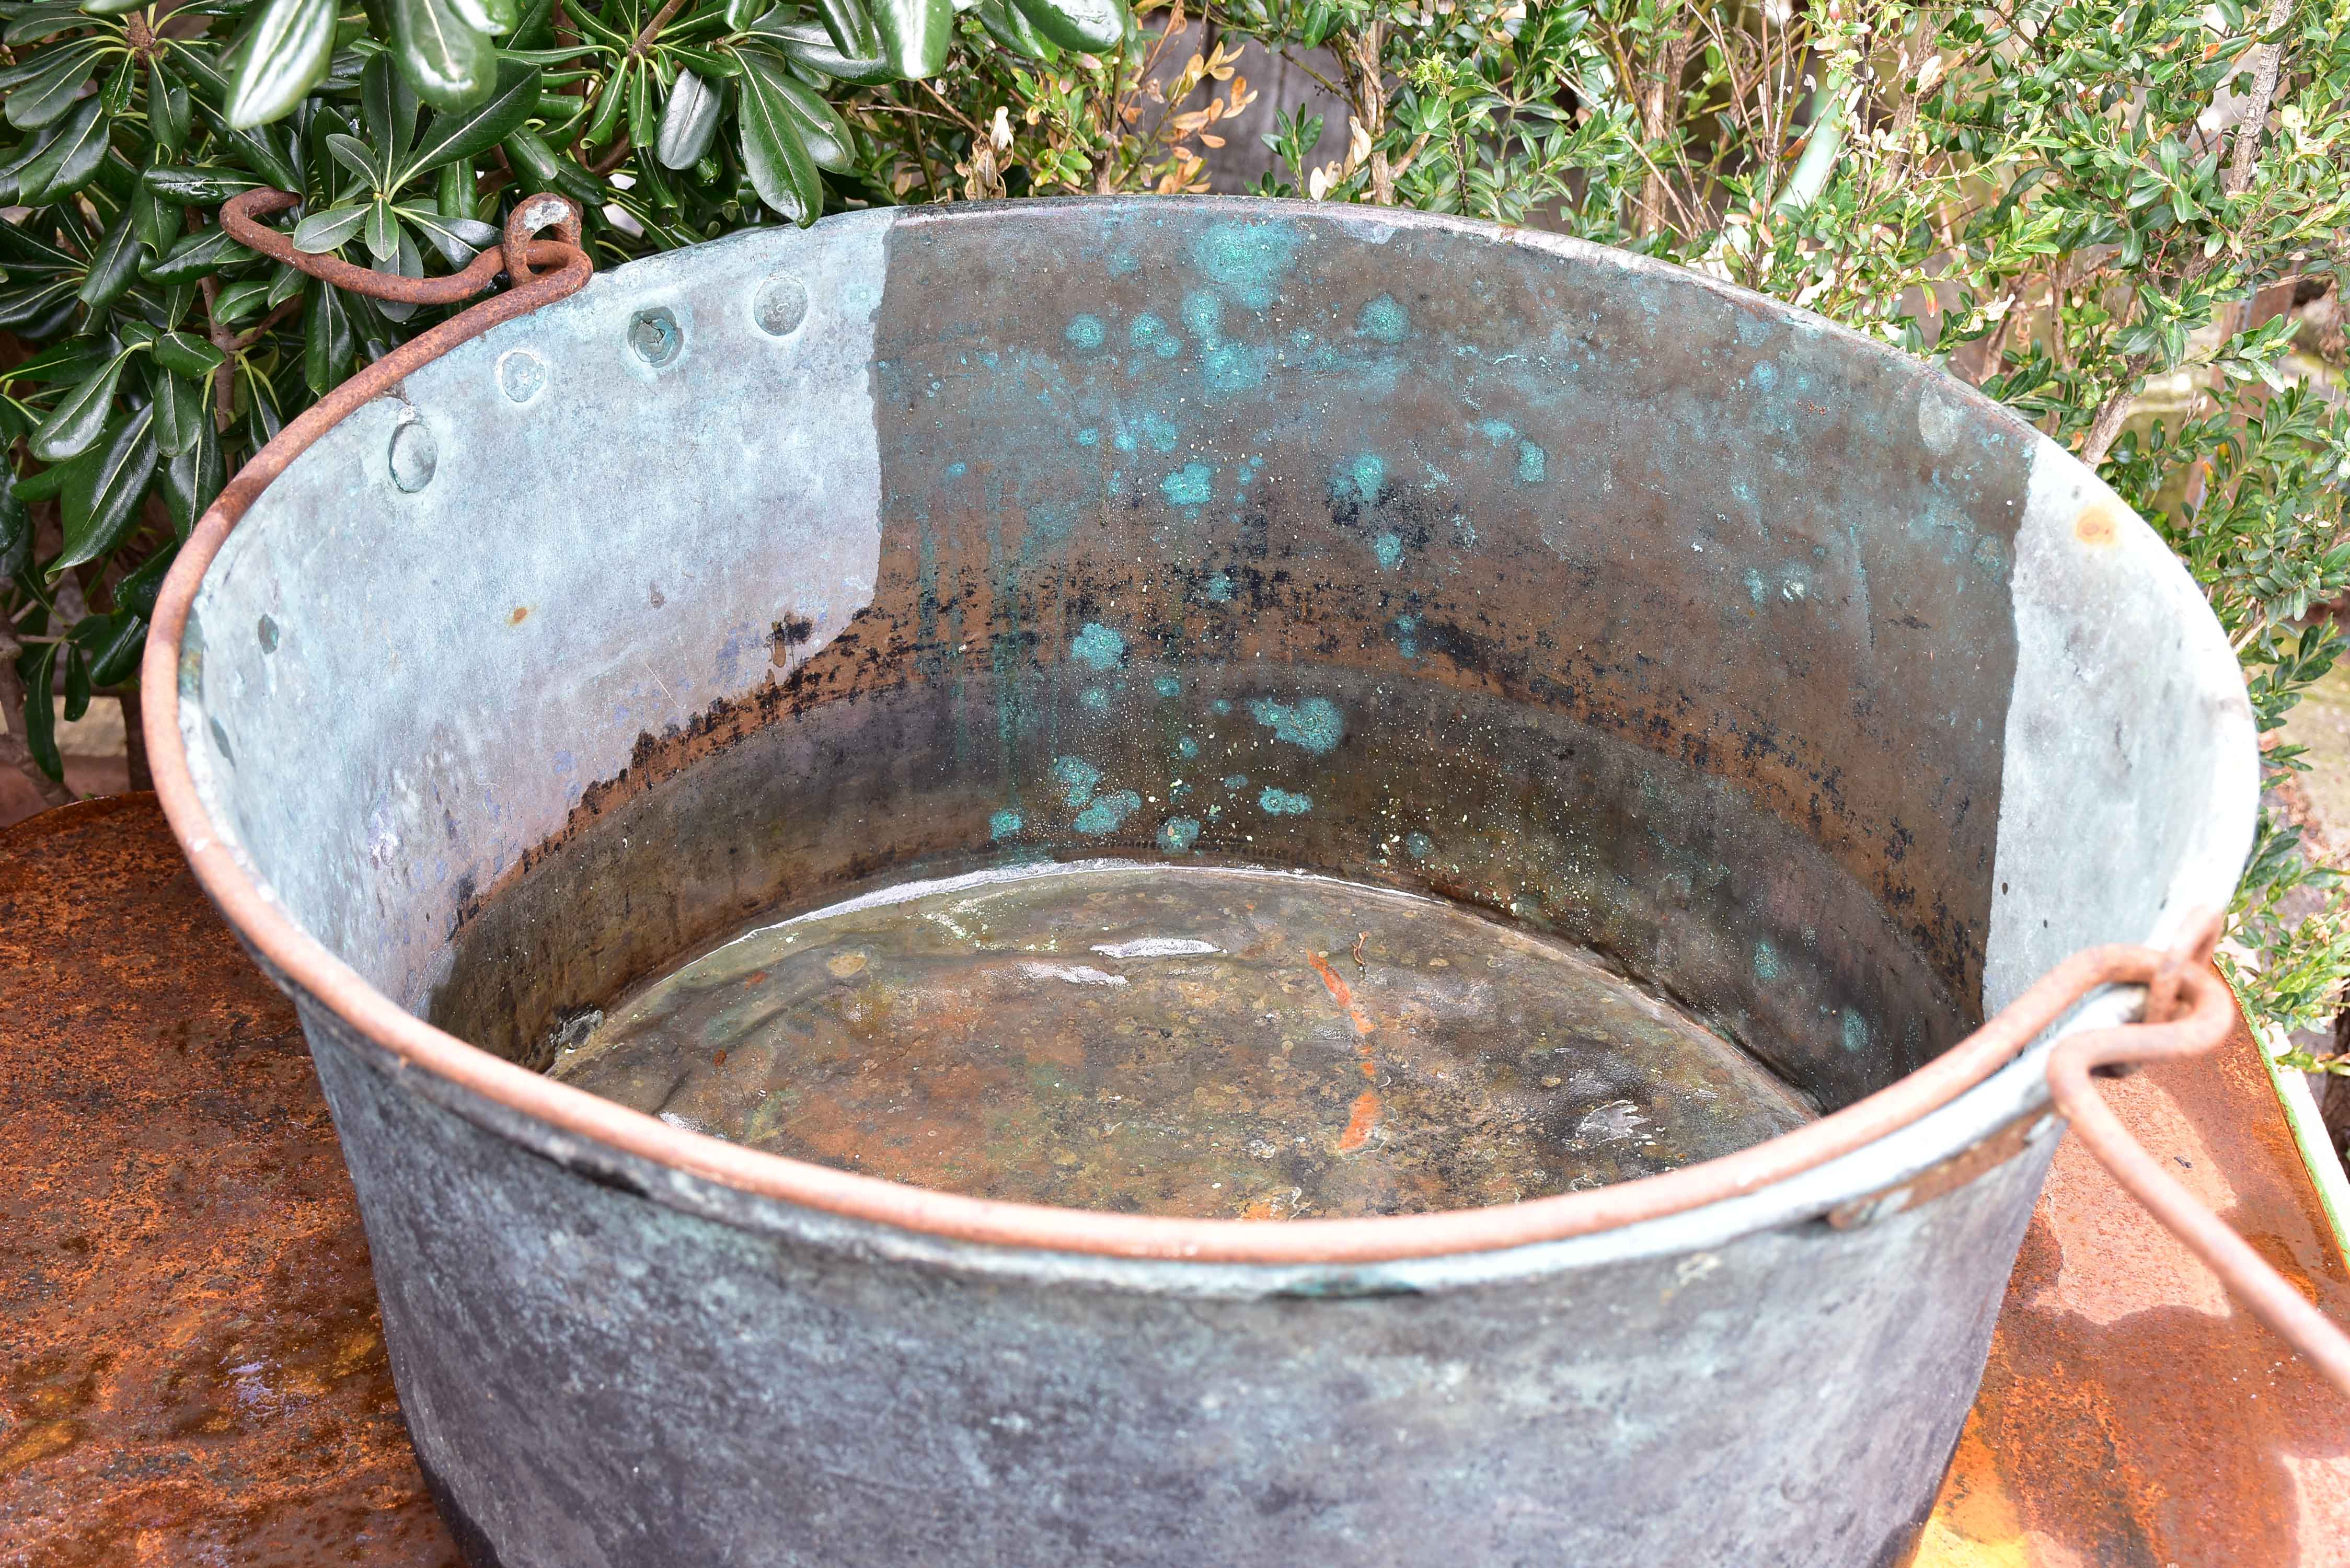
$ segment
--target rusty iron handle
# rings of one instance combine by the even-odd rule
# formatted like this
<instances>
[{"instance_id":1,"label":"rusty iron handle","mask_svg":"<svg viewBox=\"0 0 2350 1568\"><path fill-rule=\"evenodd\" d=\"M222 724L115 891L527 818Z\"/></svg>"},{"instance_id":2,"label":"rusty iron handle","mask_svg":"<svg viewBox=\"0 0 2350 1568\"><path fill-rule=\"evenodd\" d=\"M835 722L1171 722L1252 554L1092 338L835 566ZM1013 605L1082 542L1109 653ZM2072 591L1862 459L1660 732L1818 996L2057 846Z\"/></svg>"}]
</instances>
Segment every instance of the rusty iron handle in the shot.
<instances>
[{"instance_id":1,"label":"rusty iron handle","mask_svg":"<svg viewBox=\"0 0 2350 1568\"><path fill-rule=\"evenodd\" d=\"M239 193L220 208L219 223L237 243L339 288L395 302L425 305L451 304L472 297L488 288L501 270L509 274L518 287L534 279L533 262L567 260L559 255L535 256L531 235L542 228L556 227L559 244L580 252L580 217L577 206L564 197L543 192L518 203L509 219L501 246L482 250L462 272L437 277L413 278L353 265L332 255L296 249L290 237L261 223L260 218L296 207L302 199L296 194L264 187Z\"/></svg>"},{"instance_id":2,"label":"rusty iron handle","mask_svg":"<svg viewBox=\"0 0 2350 1568\"><path fill-rule=\"evenodd\" d=\"M2100 1072L2140 1062L2179 1059L2206 1053L2219 1045L2228 1031L2212 1032L2201 1020L2214 1000L2223 1002L2230 1024L2235 1012L2232 997L2209 964L2220 928L2215 915L2185 947L2174 952L2148 986L2142 1023L2080 1033L2060 1041L2049 1056L2045 1072L2054 1103L2085 1146L2121 1186L2203 1262L2232 1293L2339 1388L2350 1396L2350 1336L2318 1310L2224 1221L2207 1209L2137 1142L2105 1101L2093 1081Z\"/></svg>"}]
</instances>

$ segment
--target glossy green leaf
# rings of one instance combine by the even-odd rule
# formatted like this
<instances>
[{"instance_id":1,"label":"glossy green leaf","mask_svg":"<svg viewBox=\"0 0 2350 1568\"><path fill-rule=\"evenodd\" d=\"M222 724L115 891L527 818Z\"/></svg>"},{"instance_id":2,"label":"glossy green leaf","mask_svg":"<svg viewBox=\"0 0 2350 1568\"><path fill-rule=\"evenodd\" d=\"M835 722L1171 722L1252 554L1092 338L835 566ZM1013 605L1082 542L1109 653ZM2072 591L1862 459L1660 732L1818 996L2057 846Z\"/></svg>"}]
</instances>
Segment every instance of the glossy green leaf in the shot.
<instances>
[{"instance_id":1,"label":"glossy green leaf","mask_svg":"<svg viewBox=\"0 0 2350 1568\"><path fill-rule=\"evenodd\" d=\"M633 61L624 63L616 73L606 79L598 93L594 107L581 138L582 144L592 147L608 145L613 138L624 111L628 97L628 84L638 69Z\"/></svg>"},{"instance_id":2,"label":"glossy green leaf","mask_svg":"<svg viewBox=\"0 0 2350 1568\"><path fill-rule=\"evenodd\" d=\"M0 293L0 327L36 340L54 334L78 307L77 280L68 278Z\"/></svg>"},{"instance_id":3,"label":"glossy green leaf","mask_svg":"<svg viewBox=\"0 0 2350 1568\"><path fill-rule=\"evenodd\" d=\"M230 73L233 84L224 107L224 117L231 128L244 129L274 120L292 111L326 75L334 50L338 8L337 0L265 0L234 54Z\"/></svg>"},{"instance_id":4,"label":"glossy green leaf","mask_svg":"<svg viewBox=\"0 0 2350 1568\"><path fill-rule=\"evenodd\" d=\"M821 213L823 192L818 171L806 146L783 87L790 79L781 60L762 51L746 51L741 86L742 99L738 116L743 163L762 202L784 217L805 227Z\"/></svg>"},{"instance_id":5,"label":"glossy green leaf","mask_svg":"<svg viewBox=\"0 0 2350 1568\"><path fill-rule=\"evenodd\" d=\"M516 0L451 0L452 5L461 20L478 31L491 35L504 35L515 29L520 18L521 8Z\"/></svg>"},{"instance_id":6,"label":"glossy green leaf","mask_svg":"<svg viewBox=\"0 0 2350 1568\"><path fill-rule=\"evenodd\" d=\"M154 431L158 449L165 456L175 456L188 450L198 438L198 425L208 416L203 385L178 374L159 369L151 379Z\"/></svg>"},{"instance_id":7,"label":"glossy green leaf","mask_svg":"<svg viewBox=\"0 0 2350 1568\"><path fill-rule=\"evenodd\" d=\"M67 390L29 439L28 449L34 457L47 463L62 462L89 449L100 437L112 410L112 401L131 350L126 349L111 357L91 375Z\"/></svg>"},{"instance_id":8,"label":"glossy green leaf","mask_svg":"<svg viewBox=\"0 0 2350 1568\"><path fill-rule=\"evenodd\" d=\"M27 503L14 493L13 487L0 486L0 585L29 566L36 530Z\"/></svg>"},{"instance_id":9,"label":"glossy green leaf","mask_svg":"<svg viewBox=\"0 0 2350 1568\"><path fill-rule=\"evenodd\" d=\"M943 70L953 35L954 12L950 0L869 0L879 39L880 55L903 78L917 79L937 76Z\"/></svg>"},{"instance_id":10,"label":"glossy green leaf","mask_svg":"<svg viewBox=\"0 0 2350 1568\"><path fill-rule=\"evenodd\" d=\"M19 179L23 171L48 150L64 129L62 123L54 121L47 126L30 132L20 145L0 165L0 196L13 201Z\"/></svg>"},{"instance_id":11,"label":"glossy green leaf","mask_svg":"<svg viewBox=\"0 0 2350 1568\"><path fill-rule=\"evenodd\" d=\"M1008 0L982 0L975 12L983 27L998 45L1017 55L1046 63L1057 62L1061 50L1039 32L1024 14Z\"/></svg>"},{"instance_id":12,"label":"glossy green leaf","mask_svg":"<svg viewBox=\"0 0 2350 1568\"><path fill-rule=\"evenodd\" d=\"M45 51L29 63L27 73L20 82L5 83L8 94L4 115L9 123L24 129L47 125L70 111L99 62L102 45L97 39L78 39Z\"/></svg>"},{"instance_id":13,"label":"glossy green leaf","mask_svg":"<svg viewBox=\"0 0 2350 1568\"><path fill-rule=\"evenodd\" d=\"M475 215L477 185L475 171L470 159L461 159L442 165L437 177L436 208L445 220L470 219Z\"/></svg>"},{"instance_id":14,"label":"glossy green leaf","mask_svg":"<svg viewBox=\"0 0 2350 1568\"><path fill-rule=\"evenodd\" d=\"M88 457L74 463L60 497L65 547L47 570L52 578L64 570L103 556L118 546L136 528L140 503L158 465L151 406L139 410L109 427L109 439Z\"/></svg>"},{"instance_id":15,"label":"glossy green leaf","mask_svg":"<svg viewBox=\"0 0 2350 1568\"><path fill-rule=\"evenodd\" d=\"M746 31L769 7L769 0L725 0L724 18L727 28L733 33Z\"/></svg>"},{"instance_id":16,"label":"glossy green leaf","mask_svg":"<svg viewBox=\"0 0 2350 1568\"><path fill-rule=\"evenodd\" d=\"M10 381L57 385L80 382L101 367L123 343L106 343L103 339L85 335L57 344L11 367L5 374Z\"/></svg>"},{"instance_id":17,"label":"glossy green leaf","mask_svg":"<svg viewBox=\"0 0 2350 1568\"><path fill-rule=\"evenodd\" d=\"M380 53L369 61L362 73L359 110L366 140L394 154L395 160L405 157L413 141L422 100L389 56Z\"/></svg>"},{"instance_id":18,"label":"glossy green leaf","mask_svg":"<svg viewBox=\"0 0 2350 1568\"><path fill-rule=\"evenodd\" d=\"M53 691L58 644L48 643L31 646L17 659L17 672L25 691L26 744L36 766L52 780L62 781L62 759L57 747Z\"/></svg>"},{"instance_id":19,"label":"glossy green leaf","mask_svg":"<svg viewBox=\"0 0 2350 1568\"><path fill-rule=\"evenodd\" d=\"M86 277L77 297L94 311L105 309L129 289L136 279L141 250L134 210L128 206L105 233L92 254Z\"/></svg>"},{"instance_id":20,"label":"glossy green leaf","mask_svg":"<svg viewBox=\"0 0 2350 1568\"><path fill-rule=\"evenodd\" d=\"M879 29L873 17L861 0L816 0L826 30L842 55L858 58L884 57Z\"/></svg>"},{"instance_id":21,"label":"glossy green leaf","mask_svg":"<svg viewBox=\"0 0 2350 1568\"><path fill-rule=\"evenodd\" d=\"M728 80L740 74L740 60L733 52L719 52L681 45L666 47L664 54L683 67L691 69L711 82Z\"/></svg>"},{"instance_id":22,"label":"glossy green leaf","mask_svg":"<svg viewBox=\"0 0 2350 1568\"><path fill-rule=\"evenodd\" d=\"M192 102L187 86L166 73L159 58L150 61L148 107L151 135L158 155L165 159L175 158L185 145L192 119Z\"/></svg>"},{"instance_id":23,"label":"glossy green leaf","mask_svg":"<svg viewBox=\"0 0 2350 1568\"><path fill-rule=\"evenodd\" d=\"M86 14L73 0L53 0L49 3L28 5L16 11L4 30L0 30L0 41L11 47L46 39L83 24Z\"/></svg>"},{"instance_id":24,"label":"glossy green leaf","mask_svg":"<svg viewBox=\"0 0 2350 1568\"><path fill-rule=\"evenodd\" d=\"M62 694L61 717L65 722L75 722L86 716L93 695L88 659L85 649L70 639L62 649L66 666Z\"/></svg>"},{"instance_id":25,"label":"glossy green leaf","mask_svg":"<svg viewBox=\"0 0 2350 1568\"><path fill-rule=\"evenodd\" d=\"M158 199L178 205L215 206L245 191L259 188L261 182L238 171L211 168L173 168L158 166L145 170L141 181Z\"/></svg>"},{"instance_id":26,"label":"glossy green leaf","mask_svg":"<svg viewBox=\"0 0 2350 1568\"><path fill-rule=\"evenodd\" d=\"M541 78L539 67L511 61L501 62L494 88L485 100L469 110L437 114L425 126L411 155L400 166L393 183L399 186L419 174L478 157L498 144L530 118L536 105Z\"/></svg>"},{"instance_id":27,"label":"glossy green leaf","mask_svg":"<svg viewBox=\"0 0 2350 1568\"><path fill-rule=\"evenodd\" d=\"M355 137L335 131L322 138L330 160L359 180L360 192L371 193L382 190L388 185L387 171L379 168L371 150Z\"/></svg>"},{"instance_id":28,"label":"glossy green leaf","mask_svg":"<svg viewBox=\"0 0 2350 1568\"><path fill-rule=\"evenodd\" d=\"M121 607L109 612L88 616L74 627L70 635L72 647L86 657L88 684L99 689L120 685L136 673L146 634L145 618ZM116 593L119 603L121 592L119 585Z\"/></svg>"},{"instance_id":29,"label":"glossy green leaf","mask_svg":"<svg viewBox=\"0 0 2350 1568\"><path fill-rule=\"evenodd\" d=\"M507 39L507 52L510 56L514 51L544 47L553 43L553 16L555 0L526 0L520 7L520 17L513 33Z\"/></svg>"},{"instance_id":30,"label":"glossy green leaf","mask_svg":"<svg viewBox=\"0 0 2350 1568\"><path fill-rule=\"evenodd\" d=\"M366 208L362 234L365 244L371 256L380 263L397 255L400 241L400 227L389 201L378 200Z\"/></svg>"},{"instance_id":31,"label":"glossy green leaf","mask_svg":"<svg viewBox=\"0 0 2350 1568\"><path fill-rule=\"evenodd\" d=\"M165 257L141 265L141 275L164 285L192 281L230 265L253 259L255 254L238 244L224 231L214 227L183 237Z\"/></svg>"},{"instance_id":32,"label":"glossy green leaf","mask_svg":"<svg viewBox=\"0 0 2350 1568\"><path fill-rule=\"evenodd\" d=\"M428 213L411 208L400 210L403 219L430 243L452 270L460 270L471 263L480 250L498 243L498 232L493 225L470 218L445 219L437 213Z\"/></svg>"},{"instance_id":33,"label":"glossy green leaf","mask_svg":"<svg viewBox=\"0 0 2350 1568\"><path fill-rule=\"evenodd\" d=\"M723 93L691 70L681 71L671 90L655 144L657 160L664 167L674 170L689 169L707 152L718 130L723 105Z\"/></svg>"},{"instance_id":34,"label":"glossy green leaf","mask_svg":"<svg viewBox=\"0 0 2350 1568\"><path fill-rule=\"evenodd\" d=\"M393 31L392 57L400 74L426 103L442 110L463 110L478 104L495 88L497 54L489 35L463 21L451 0L389 0Z\"/></svg>"},{"instance_id":35,"label":"glossy green leaf","mask_svg":"<svg viewBox=\"0 0 2350 1568\"><path fill-rule=\"evenodd\" d=\"M763 19L754 35L775 44L783 55L795 64L828 78L862 85L879 85L898 79L890 64L877 55L861 57L846 54L837 47L822 26L807 22L775 23Z\"/></svg>"},{"instance_id":36,"label":"glossy green leaf","mask_svg":"<svg viewBox=\"0 0 2350 1568\"><path fill-rule=\"evenodd\" d=\"M1084 52L1106 52L1116 49L1132 25L1125 0L1013 0L1040 35L1064 48Z\"/></svg>"},{"instance_id":37,"label":"glossy green leaf","mask_svg":"<svg viewBox=\"0 0 2350 1568\"><path fill-rule=\"evenodd\" d=\"M131 197L129 207L133 231L140 244L156 255L165 254L180 235L182 220L181 207L161 199L142 182Z\"/></svg>"},{"instance_id":38,"label":"glossy green leaf","mask_svg":"<svg viewBox=\"0 0 2350 1568\"><path fill-rule=\"evenodd\" d=\"M9 492L16 498L28 504L52 499L61 493L69 472L68 465L56 465L16 479L9 485Z\"/></svg>"},{"instance_id":39,"label":"glossy green leaf","mask_svg":"<svg viewBox=\"0 0 2350 1568\"><path fill-rule=\"evenodd\" d=\"M663 169L650 150L637 150L633 161L637 181L637 191L643 202L665 210L673 210L680 206L675 186L667 170Z\"/></svg>"},{"instance_id":40,"label":"glossy green leaf","mask_svg":"<svg viewBox=\"0 0 2350 1568\"><path fill-rule=\"evenodd\" d=\"M185 539L203 509L208 508L225 483L225 466L222 444L211 421L203 421L195 446L173 458L164 466L159 488L179 538ZM151 595L146 613L151 614Z\"/></svg>"},{"instance_id":41,"label":"glossy green leaf","mask_svg":"<svg viewBox=\"0 0 2350 1568\"><path fill-rule=\"evenodd\" d=\"M250 374L245 382L248 398L247 412L244 424L247 440L256 447L275 439L284 425L284 412L275 383L266 375ZM347 309L356 296L345 296L343 302ZM353 332L355 342L359 334Z\"/></svg>"},{"instance_id":42,"label":"glossy green leaf","mask_svg":"<svg viewBox=\"0 0 2350 1568\"><path fill-rule=\"evenodd\" d=\"M588 39L624 52L632 46L632 33L616 27L589 7L582 6L576 8L567 8L567 15L574 25Z\"/></svg>"},{"instance_id":43,"label":"glossy green leaf","mask_svg":"<svg viewBox=\"0 0 2350 1568\"><path fill-rule=\"evenodd\" d=\"M222 326L232 326L262 313L270 286L270 279L257 278L226 283L219 288L209 313L212 319Z\"/></svg>"},{"instance_id":44,"label":"glossy green leaf","mask_svg":"<svg viewBox=\"0 0 2350 1568\"><path fill-rule=\"evenodd\" d=\"M234 160L243 162L265 183L278 190L297 191L304 185L300 174L286 148L277 139L280 128L267 125L238 130L221 122L219 135Z\"/></svg>"},{"instance_id":45,"label":"glossy green leaf","mask_svg":"<svg viewBox=\"0 0 2350 1568\"><path fill-rule=\"evenodd\" d=\"M153 0L81 0L80 9L88 14L99 16L115 16L143 8L147 5L151 4Z\"/></svg>"},{"instance_id":46,"label":"glossy green leaf","mask_svg":"<svg viewBox=\"0 0 2350 1568\"><path fill-rule=\"evenodd\" d=\"M655 140L658 135L658 125L654 112L654 81L652 70L646 68L633 72L628 97L629 129L632 144L640 146Z\"/></svg>"},{"instance_id":47,"label":"glossy green leaf","mask_svg":"<svg viewBox=\"0 0 2350 1568\"><path fill-rule=\"evenodd\" d=\"M307 292L311 281L306 275L287 264L277 264L270 275L266 306L271 309Z\"/></svg>"},{"instance_id":48,"label":"glossy green leaf","mask_svg":"<svg viewBox=\"0 0 2350 1568\"><path fill-rule=\"evenodd\" d=\"M305 369L307 383L313 392L323 396L350 375L358 349L348 303L341 290L322 284L307 310Z\"/></svg>"},{"instance_id":49,"label":"glossy green leaf","mask_svg":"<svg viewBox=\"0 0 2350 1568\"><path fill-rule=\"evenodd\" d=\"M17 201L24 205L41 205L57 201L78 191L94 177L107 152L110 122L95 97L84 100L65 124L57 140L19 174Z\"/></svg>"},{"instance_id":50,"label":"glossy green leaf","mask_svg":"<svg viewBox=\"0 0 2350 1568\"><path fill-rule=\"evenodd\" d=\"M151 347L151 357L156 364L182 376L202 379L225 362L225 355L212 344L187 332L172 331L159 336ZM222 298L226 299L228 291L223 290Z\"/></svg>"},{"instance_id":51,"label":"glossy green leaf","mask_svg":"<svg viewBox=\"0 0 2350 1568\"><path fill-rule=\"evenodd\" d=\"M588 208L599 207L609 198L600 181L569 159L558 155L541 139L525 128L513 132L503 145L512 167L521 180L522 188L527 192L557 191Z\"/></svg>"},{"instance_id":52,"label":"glossy green leaf","mask_svg":"<svg viewBox=\"0 0 2350 1568\"><path fill-rule=\"evenodd\" d=\"M109 115L118 118L129 115L136 103L139 63L135 57L126 54L103 78L99 95Z\"/></svg>"},{"instance_id":53,"label":"glossy green leaf","mask_svg":"<svg viewBox=\"0 0 2350 1568\"><path fill-rule=\"evenodd\" d=\"M297 250L311 254L321 254L333 251L359 233L369 221L370 207L363 203L327 210L306 218L293 231L292 242Z\"/></svg>"},{"instance_id":54,"label":"glossy green leaf","mask_svg":"<svg viewBox=\"0 0 2350 1568\"><path fill-rule=\"evenodd\" d=\"M178 552L175 544L160 549L117 584L112 593L119 609L140 620L151 619L160 588Z\"/></svg>"},{"instance_id":55,"label":"glossy green leaf","mask_svg":"<svg viewBox=\"0 0 2350 1568\"><path fill-rule=\"evenodd\" d=\"M814 89L786 75L776 79L785 107L791 113L809 154L819 168L841 173L854 168L855 153L849 128L837 113Z\"/></svg>"}]
</instances>

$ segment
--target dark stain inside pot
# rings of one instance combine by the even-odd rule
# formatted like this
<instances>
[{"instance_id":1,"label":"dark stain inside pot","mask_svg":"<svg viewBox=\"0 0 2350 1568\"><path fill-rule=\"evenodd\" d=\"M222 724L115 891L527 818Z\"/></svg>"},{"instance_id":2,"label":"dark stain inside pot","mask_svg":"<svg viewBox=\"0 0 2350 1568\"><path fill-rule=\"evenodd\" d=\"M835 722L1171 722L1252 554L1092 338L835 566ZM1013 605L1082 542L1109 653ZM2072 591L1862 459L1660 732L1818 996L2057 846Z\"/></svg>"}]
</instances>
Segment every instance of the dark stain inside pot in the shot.
<instances>
[{"instance_id":1,"label":"dark stain inside pot","mask_svg":"<svg viewBox=\"0 0 2350 1568\"><path fill-rule=\"evenodd\" d=\"M1567 944L1503 926L1449 902L1321 877L1222 867L1086 863L992 871L852 900L754 930L673 969L577 1027L549 1070L555 1077L671 1122L774 1152L929 1188L1045 1204L1179 1216L1274 1219L1404 1213L1509 1202L1633 1179L1731 1152L1799 1126L1817 1114L1805 1099L1752 1056Z\"/></svg>"}]
</instances>

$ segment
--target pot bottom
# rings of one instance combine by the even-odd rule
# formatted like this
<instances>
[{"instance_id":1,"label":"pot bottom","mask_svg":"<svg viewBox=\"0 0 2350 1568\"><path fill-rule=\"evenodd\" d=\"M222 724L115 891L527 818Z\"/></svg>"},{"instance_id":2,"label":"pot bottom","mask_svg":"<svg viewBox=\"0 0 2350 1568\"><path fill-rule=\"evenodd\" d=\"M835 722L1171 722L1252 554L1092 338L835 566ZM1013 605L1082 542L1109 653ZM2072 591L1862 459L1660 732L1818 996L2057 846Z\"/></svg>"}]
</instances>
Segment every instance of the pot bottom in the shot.
<instances>
[{"instance_id":1,"label":"pot bottom","mask_svg":"<svg viewBox=\"0 0 2350 1568\"><path fill-rule=\"evenodd\" d=\"M1263 870L1097 862L1015 868L892 888L757 929L682 963L577 1026L549 1070L556 1078L680 1125L797 1158L971 1196L1127 1212L1265 1220L1406 1213L1508 1202L1632 1179L1728 1153L1794 1127L1816 1111L1754 1057L1567 944L1530 935L1443 901L1319 877Z\"/></svg>"}]
</instances>

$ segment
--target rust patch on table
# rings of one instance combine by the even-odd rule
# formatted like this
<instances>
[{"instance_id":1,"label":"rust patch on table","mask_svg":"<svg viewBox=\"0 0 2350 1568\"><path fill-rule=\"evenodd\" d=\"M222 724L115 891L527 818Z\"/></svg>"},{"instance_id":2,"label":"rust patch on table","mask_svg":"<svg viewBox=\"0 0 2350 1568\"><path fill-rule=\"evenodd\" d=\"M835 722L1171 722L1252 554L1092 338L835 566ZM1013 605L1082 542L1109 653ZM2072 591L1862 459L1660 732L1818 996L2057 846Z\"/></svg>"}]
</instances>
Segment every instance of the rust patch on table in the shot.
<instances>
[{"instance_id":1,"label":"rust patch on table","mask_svg":"<svg viewBox=\"0 0 2350 1568\"><path fill-rule=\"evenodd\" d=\"M390 1378L364 1239L334 1136L289 1004L248 961L196 888L151 794L84 802L0 831L0 1563L7 1568L363 1563L374 1568L442 1568L458 1561L419 1478Z\"/></svg>"},{"instance_id":2,"label":"rust patch on table","mask_svg":"<svg viewBox=\"0 0 2350 1568\"><path fill-rule=\"evenodd\" d=\"M2062 1146L2015 1266L1982 1386L1912 1568L2329 1568L2350 1560L2350 1407L2266 1328L2226 1300L2213 1277L2115 1184L2074 1139ZM2133 1134L2332 1317L2350 1323L2350 1279L2250 1033L2241 1027L2211 1057L2155 1065L2101 1089Z\"/></svg>"}]
</instances>

